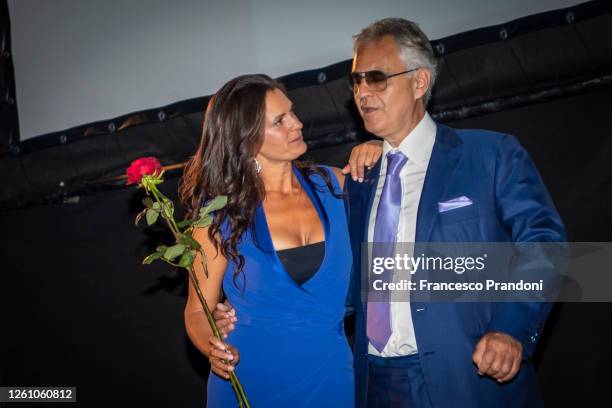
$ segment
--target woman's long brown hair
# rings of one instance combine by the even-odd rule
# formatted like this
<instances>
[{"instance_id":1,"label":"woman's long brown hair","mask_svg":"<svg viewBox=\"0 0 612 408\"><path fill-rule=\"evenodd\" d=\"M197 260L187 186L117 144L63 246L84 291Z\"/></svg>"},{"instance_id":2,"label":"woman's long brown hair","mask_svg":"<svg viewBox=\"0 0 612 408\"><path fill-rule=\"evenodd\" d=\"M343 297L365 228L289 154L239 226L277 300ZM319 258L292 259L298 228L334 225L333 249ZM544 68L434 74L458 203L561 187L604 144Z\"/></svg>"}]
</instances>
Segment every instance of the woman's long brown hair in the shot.
<instances>
[{"instance_id":1,"label":"woman's long brown hair","mask_svg":"<svg viewBox=\"0 0 612 408\"><path fill-rule=\"evenodd\" d=\"M284 87L278 82L266 75L259 74L238 76L228 82L210 99L205 115L201 140L195 155L188 161L179 185L179 198L182 204L187 210L187 219L196 217L202 205L208 200L220 195L226 195L228 199L227 205L215 214L213 221L208 231L209 238L225 258L237 263L233 282L244 266L244 258L237 251L238 243L247 229L253 226L256 210L265 196L265 188L255 169L254 158L262 145L266 107L265 101L268 92L279 89L285 92ZM310 175L316 173L323 177L330 191L334 191L328 174L315 166L295 163L306 179L310 182ZM225 218L229 223L230 231L228 236L221 236L221 226Z\"/></svg>"}]
</instances>

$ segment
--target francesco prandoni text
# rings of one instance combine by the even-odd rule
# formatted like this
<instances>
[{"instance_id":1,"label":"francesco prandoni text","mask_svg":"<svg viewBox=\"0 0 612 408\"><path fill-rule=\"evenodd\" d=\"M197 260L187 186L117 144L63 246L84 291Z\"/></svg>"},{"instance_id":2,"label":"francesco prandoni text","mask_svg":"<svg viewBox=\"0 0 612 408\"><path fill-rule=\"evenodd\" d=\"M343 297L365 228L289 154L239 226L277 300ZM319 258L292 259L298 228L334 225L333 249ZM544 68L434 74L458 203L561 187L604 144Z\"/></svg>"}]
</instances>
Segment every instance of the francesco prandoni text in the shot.
<instances>
[{"instance_id":1,"label":"francesco prandoni text","mask_svg":"<svg viewBox=\"0 0 612 408\"><path fill-rule=\"evenodd\" d=\"M373 257L372 262L372 272L375 276L382 274L386 271L401 270L409 271L412 276L419 270L438 271L452 271L459 275L469 271L483 271L487 254L477 257L429 257L424 255L413 257L406 254L398 254L394 257ZM510 282L502 282L490 279L474 282L431 282L425 279L416 281L405 279L394 282L387 282L382 279L375 279L371 280L372 288L376 291L483 291L543 291L543 280L530 282L522 280Z\"/></svg>"}]
</instances>

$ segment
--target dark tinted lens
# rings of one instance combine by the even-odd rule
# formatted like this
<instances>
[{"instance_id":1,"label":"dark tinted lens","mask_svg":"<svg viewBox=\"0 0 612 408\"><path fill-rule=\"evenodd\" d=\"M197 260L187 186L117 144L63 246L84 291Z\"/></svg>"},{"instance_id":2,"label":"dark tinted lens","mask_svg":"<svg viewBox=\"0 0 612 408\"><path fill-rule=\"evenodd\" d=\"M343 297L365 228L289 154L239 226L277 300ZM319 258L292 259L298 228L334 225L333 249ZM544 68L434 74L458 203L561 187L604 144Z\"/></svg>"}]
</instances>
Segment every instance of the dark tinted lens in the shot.
<instances>
[{"instance_id":1,"label":"dark tinted lens","mask_svg":"<svg viewBox=\"0 0 612 408\"><path fill-rule=\"evenodd\" d=\"M376 91L380 91L385 89L387 81L387 76L384 72L377 70L362 72L353 72L348 75L348 81L350 86L354 91L358 87L361 82L362 78L365 77L365 80L369 87Z\"/></svg>"},{"instance_id":2,"label":"dark tinted lens","mask_svg":"<svg viewBox=\"0 0 612 408\"><path fill-rule=\"evenodd\" d=\"M366 72L366 80L369 85L378 89L381 88L385 89L387 79L387 75L385 73L381 71L376 70L374 71L370 71Z\"/></svg>"}]
</instances>

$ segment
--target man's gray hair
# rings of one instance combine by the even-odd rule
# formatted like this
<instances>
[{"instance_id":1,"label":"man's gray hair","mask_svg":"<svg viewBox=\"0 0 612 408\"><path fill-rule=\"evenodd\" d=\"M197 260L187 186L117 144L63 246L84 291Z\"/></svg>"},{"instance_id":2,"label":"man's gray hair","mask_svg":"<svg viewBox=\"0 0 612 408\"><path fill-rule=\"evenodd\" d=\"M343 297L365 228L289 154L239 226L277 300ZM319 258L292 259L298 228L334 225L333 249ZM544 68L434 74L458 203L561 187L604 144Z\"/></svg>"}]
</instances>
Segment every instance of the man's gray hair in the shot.
<instances>
[{"instance_id":1,"label":"man's gray hair","mask_svg":"<svg viewBox=\"0 0 612 408\"><path fill-rule=\"evenodd\" d=\"M427 68L431 73L431 78L428 89L423 98L426 106L431 96L431 92L437 76L437 68L438 64L432 47L428 38L415 22L400 18L387 18L377 21L371 24L354 37L354 50L356 51L361 44L368 42L377 42L390 35L396 42L399 48L400 57L405 64L407 69L422 67Z\"/></svg>"}]
</instances>

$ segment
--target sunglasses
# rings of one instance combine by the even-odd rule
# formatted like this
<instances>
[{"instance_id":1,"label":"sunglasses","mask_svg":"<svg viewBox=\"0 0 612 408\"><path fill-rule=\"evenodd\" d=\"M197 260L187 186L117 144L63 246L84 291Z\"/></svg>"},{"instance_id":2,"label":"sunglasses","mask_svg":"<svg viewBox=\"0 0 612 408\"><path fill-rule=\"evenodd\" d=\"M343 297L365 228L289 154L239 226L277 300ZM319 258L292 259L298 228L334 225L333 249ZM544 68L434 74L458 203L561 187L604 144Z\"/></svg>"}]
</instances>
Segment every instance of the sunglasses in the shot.
<instances>
[{"instance_id":1,"label":"sunglasses","mask_svg":"<svg viewBox=\"0 0 612 408\"><path fill-rule=\"evenodd\" d=\"M384 91L387 87L388 79L400 75L418 70L419 67L394 74L387 74L379 70L375 70L363 72L352 72L348 74L348 82L352 91L356 93L363 79L364 79L370 90L377 92Z\"/></svg>"}]
</instances>

